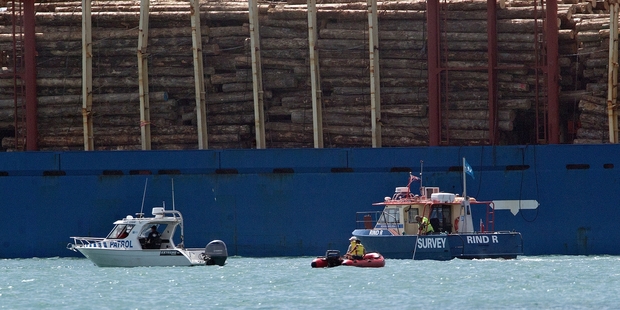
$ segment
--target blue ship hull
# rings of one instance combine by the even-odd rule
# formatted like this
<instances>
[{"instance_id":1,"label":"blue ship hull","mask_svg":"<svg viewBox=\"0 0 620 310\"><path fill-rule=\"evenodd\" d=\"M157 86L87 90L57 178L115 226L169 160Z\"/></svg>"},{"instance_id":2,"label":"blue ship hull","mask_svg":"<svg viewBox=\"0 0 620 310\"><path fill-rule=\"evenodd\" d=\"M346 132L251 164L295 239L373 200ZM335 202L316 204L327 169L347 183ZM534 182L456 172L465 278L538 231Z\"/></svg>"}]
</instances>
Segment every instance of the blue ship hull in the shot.
<instances>
[{"instance_id":1,"label":"blue ship hull","mask_svg":"<svg viewBox=\"0 0 620 310\"><path fill-rule=\"evenodd\" d=\"M471 259L499 258L512 259L523 253L523 242L521 234L517 232L503 232L484 234L452 234L414 235L369 235L369 230L356 230L352 233L361 241L367 251L380 253L386 258L398 259L433 260L449 260L454 258Z\"/></svg>"},{"instance_id":2,"label":"blue ship hull","mask_svg":"<svg viewBox=\"0 0 620 310\"><path fill-rule=\"evenodd\" d=\"M549 145L544 146L371 148L347 149L288 149L177 151L64 152L17 152L0 154L1 209L5 220L3 239L0 243L0 258L18 258L78 255L65 249L70 236L106 236L114 220L140 212L145 180L149 179L143 213L165 201L169 209L172 202L170 180L174 179L176 208L184 213L186 247L203 247L209 240L220 239L228 245L229 255L254 256L316 256L328 249L346 250L351 233L355 228L355 213L368 210L379 211L371 203L391 192L407 178L410 171L416 172L424 159L424 185L438 186L449 192L462 192L460 162L464 156L475 171L475 179L467 182L467 194L480 200L536 200L540 204L536 209L496 210L496 231L519 231L523 237L524 255L571 254L620 254L620 236L614 230L620 217L620 155L620 145ZM474 212L474 221L485 216Z\"/></svg>"}]
</instances>

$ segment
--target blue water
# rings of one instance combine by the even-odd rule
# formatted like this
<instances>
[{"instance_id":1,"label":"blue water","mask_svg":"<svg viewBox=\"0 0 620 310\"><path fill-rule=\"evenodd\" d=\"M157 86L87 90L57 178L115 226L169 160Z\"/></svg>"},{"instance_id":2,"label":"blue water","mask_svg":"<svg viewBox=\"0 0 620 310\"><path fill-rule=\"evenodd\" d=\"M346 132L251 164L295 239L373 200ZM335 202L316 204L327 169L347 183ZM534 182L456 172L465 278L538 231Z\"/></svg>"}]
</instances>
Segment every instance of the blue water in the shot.
<instances>
[{"instance_id":1,"label":"blue water","mask_svg":"<svg viewBox=\"0 0 620 310\"><path fill-rule=\"evenodd\" d=\"M250 308L263 309L516 309L608 309L620 307L620 256L541 256L536 257L520 257L515 260L453 260L445 262L431 261L387 260L384 268L339 267L327 269L314 269L309 266L313 257L290 258L251 258L231 257L225 266L112 268L98 268L85 259L66 258L0 259L0 309L159 309L163 308L224 309Z\"/></svg>"}]
</instances>

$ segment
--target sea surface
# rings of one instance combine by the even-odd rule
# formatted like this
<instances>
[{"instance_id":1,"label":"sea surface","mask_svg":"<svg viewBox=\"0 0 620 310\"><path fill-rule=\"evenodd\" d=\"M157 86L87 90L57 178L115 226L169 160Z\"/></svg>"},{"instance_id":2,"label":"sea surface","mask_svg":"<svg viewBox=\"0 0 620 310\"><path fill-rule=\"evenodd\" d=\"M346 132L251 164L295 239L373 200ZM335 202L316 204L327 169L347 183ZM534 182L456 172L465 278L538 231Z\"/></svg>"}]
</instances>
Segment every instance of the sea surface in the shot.
<instances>
[{"instance_id":1,"label":"sea surface","mask_svg":"<svg viewBox=\"0 0 620 310\"><path fill-rule=\"evenodd\" d=\"M80 258L0 259L0 308L7 309L245 309L508 309L620 309L620 256L525 256L512 260L469 260L433 261L387 260L384 268L362 268L345 266L317 269L309 267L313 257L277 258L254 258L230 257L224 266L109 268L96 267L89 260Z\"/></svg>"}]
</instances>

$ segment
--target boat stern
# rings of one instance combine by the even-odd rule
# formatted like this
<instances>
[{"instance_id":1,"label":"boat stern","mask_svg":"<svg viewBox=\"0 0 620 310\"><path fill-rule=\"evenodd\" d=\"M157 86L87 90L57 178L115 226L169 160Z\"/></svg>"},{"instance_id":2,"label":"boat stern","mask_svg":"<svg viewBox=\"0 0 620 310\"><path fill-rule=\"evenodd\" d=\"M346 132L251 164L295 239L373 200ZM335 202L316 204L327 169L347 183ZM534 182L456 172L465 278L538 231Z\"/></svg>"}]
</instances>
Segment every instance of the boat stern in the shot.
<instances>
[{"instance_id":1,"label":"boat stern","mask_svg":"<svg viewBox=\"0 0 620 310\"><path fill-rule=\"evenodd\" d=\"M226 244L220 240L214 240L206 245L204 253L204 259L206 265L215 265L224 266L226 262L228 256Z\"/></svg>"}]
</instances>

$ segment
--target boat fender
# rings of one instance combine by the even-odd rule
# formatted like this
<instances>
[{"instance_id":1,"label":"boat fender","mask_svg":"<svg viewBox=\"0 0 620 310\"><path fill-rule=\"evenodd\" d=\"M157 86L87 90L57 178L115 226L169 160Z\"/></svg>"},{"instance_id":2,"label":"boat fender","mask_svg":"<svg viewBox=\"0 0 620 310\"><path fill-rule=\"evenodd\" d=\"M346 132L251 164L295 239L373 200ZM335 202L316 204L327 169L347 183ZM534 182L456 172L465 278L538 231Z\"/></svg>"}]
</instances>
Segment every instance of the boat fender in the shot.
<instances>
[{"instance_id":1,"label":"boat fender","mask_svg":"<svg viewBox=\"0 0 620 310\"><path fill-rule=\"evenodd\" d=\"M457 217L454 221L454 227L455 231L458 231L459 218Z\"/></svg>"}]
</instances>

